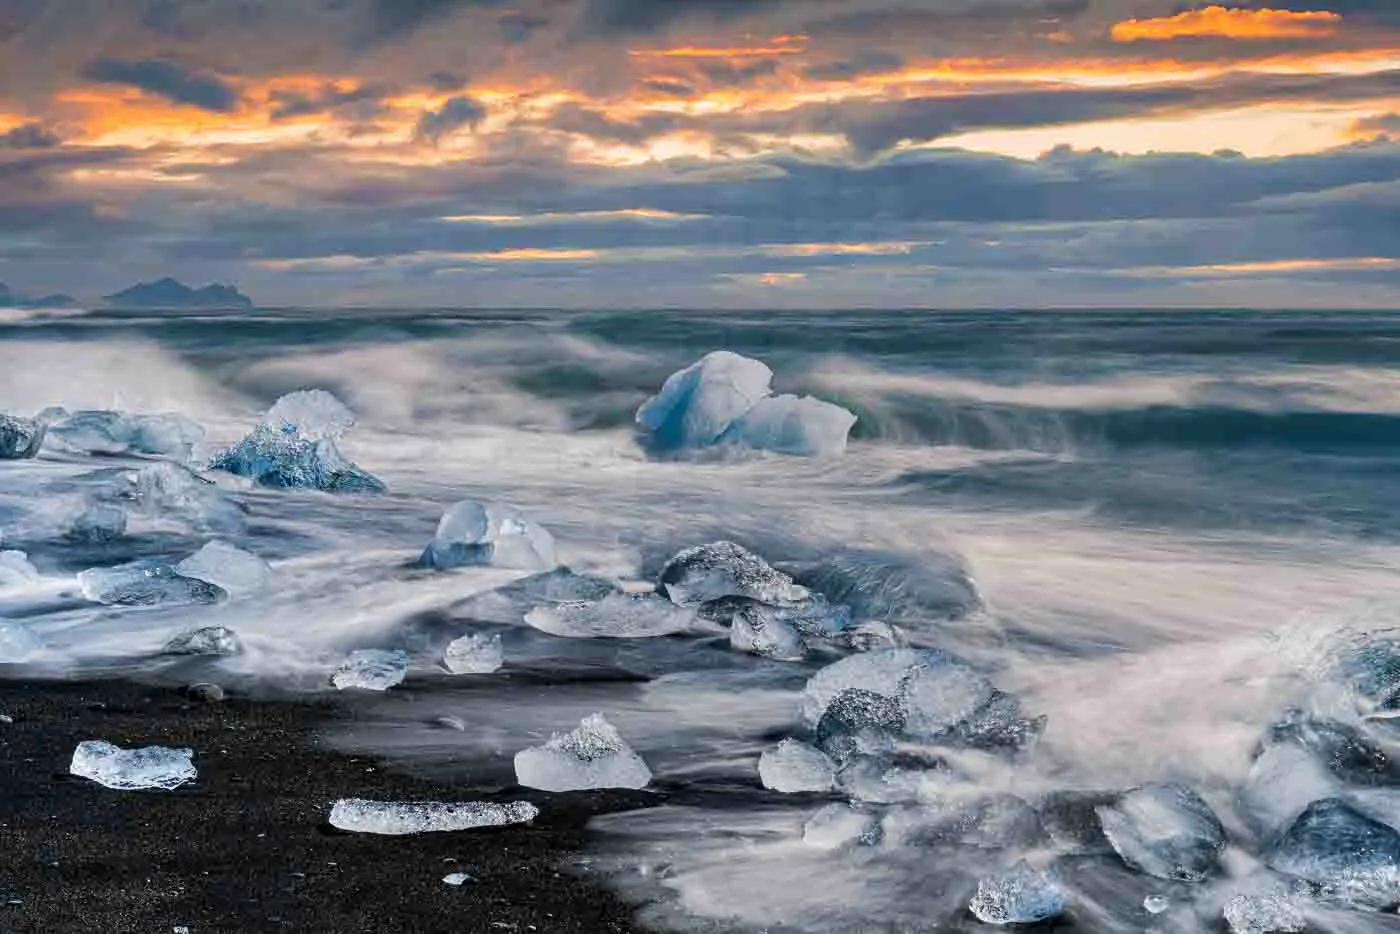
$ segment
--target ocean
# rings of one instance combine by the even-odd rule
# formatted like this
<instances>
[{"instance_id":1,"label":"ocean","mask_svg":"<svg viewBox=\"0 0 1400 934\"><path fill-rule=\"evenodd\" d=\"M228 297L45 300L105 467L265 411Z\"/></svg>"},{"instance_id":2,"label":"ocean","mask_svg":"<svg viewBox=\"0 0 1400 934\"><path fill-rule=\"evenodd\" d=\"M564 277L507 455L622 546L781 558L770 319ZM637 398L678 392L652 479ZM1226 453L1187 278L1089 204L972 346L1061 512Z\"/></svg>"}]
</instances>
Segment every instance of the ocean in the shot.
<instances>
[{"instance_id":1,"label":"ocean","mask_svg":"<svg viewBox=\"0 0 1400 934\"><path fill-rule=\"evenodd\" d=\"M183 413L207 429L205 456L240 439L282 393L326 388L354 410L358 422L340 442L346 456L389 486L380 496L263 489L218 477L239 515L225 523L141 514L117 541L77 544L64 536L96 482L143 459L57 452L0 465L0 542L28 553L44 584L0 596L0 615L23 620L47 646L8 677L154 676L166 640L193 625L228 625L246 650L219 663L231 690L281 697L328 691L327 676L352 648L407 648L415 661L405 685L364 701L354 722L327 730L324 741L419 773L475 785L511 784L513 754L602 711L650 766L667 803L597 819L574 871L603 880L638 905L642 922L658 929L789 932L960 930L979 926L965 910L979 879L1024 858L1053 868L1068 895L1072 930L1216 930L1228 898L1275 884L1241 798L1265 732L1289 707L1313 703L1336 645L1393 626L1400 597L1400 317L1379 313L1168 311L549 312L349 309L231 313L5 311L0 320L0 412L30 416L47 406ZM1046 721L1037 743L1015 756L961 750L923 778L915 798L867 802L888 820L885 844L829 851L803 844L804 822L836 796L775 794L758 783L757 758L780 738L799 734L802 687L830 657L790 663L734 652L720 635L589 641L553 637L516 622L479 625L502 636L507 667L498 675L450 676L434 664L442 635L470 628L452 607L521 575L493 567L432 573L413 566L446 507L466 497L511 502L550 529L569 568L641 584L681 547L727 538L796 573L836 569L858 617L894 619L909 645L953 653ZM1110 852L1065 852L1044 835L927 841L889 829L932 809L951 814L971 800L1039 802L1054 792L1117 792L1155 781L1192 787L1220 817L1230 841L1207 882L1171 882L1130 870ZM859 416L845 456L831 459L755 454L654 461L636 443L632 414L669 374L718 348L762 359L775 372L774 389L834 400ZM265 594L212 606L117 608L86 602L75 590L78 571L143 558L178 560L217 536L269 559L276 576ZM1317 908L1328 930L1393 930L1394 917ZM1151 894L1169 901L1159 916L1142 908Z\"/></svg>"}]
</instances>

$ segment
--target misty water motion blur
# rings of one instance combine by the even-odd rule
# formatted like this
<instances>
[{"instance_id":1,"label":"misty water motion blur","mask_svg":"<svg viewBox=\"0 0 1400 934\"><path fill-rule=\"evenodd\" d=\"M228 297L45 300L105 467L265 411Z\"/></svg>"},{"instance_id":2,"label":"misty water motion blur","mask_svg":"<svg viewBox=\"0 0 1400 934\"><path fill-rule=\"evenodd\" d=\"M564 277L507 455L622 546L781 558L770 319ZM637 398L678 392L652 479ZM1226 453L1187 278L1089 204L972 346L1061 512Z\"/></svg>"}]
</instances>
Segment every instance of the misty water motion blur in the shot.
<instances>
[{"instance_id":1,"label":"misty water motion blur","mask_svg":"<svg viewBox=\"0 0 1400 934\"><path fill-rule=\"evenodd\" d=\"M210 660L232 690L334 691L330 678L357 652L404 653L415 695L355 691L361 714L329 739L434 776L511 785L515 757L599 712L650 771L653 783L682 791L671 804L597 818L587 865L643 908L642 922L660 928L823 932L956 929L1059 912L1079 931L1211 930L1280 900L1320 931L1386 931L1395 919L1374 909L1395 883L1385 863L1343 866L1349 885L1327 885L1337 854L1317 850L1318 833L1339 826L1387 845L1399 805L1383 656L1364 655L1371 681L1331 665L1393 623L1400 596L1400 324L1385 315L1215 312L1115 313L590 314L405 312L27 315L0 323L0 412L29 418L47 407L179 415L201 425L211 451L238 445L280 395L312 387L332 392L354 412L355 427L337 440L347 462L384 481L380 494L268 488L225 472L177 472L143 454L79 452L58 444L0 466L0 549L24 553L0 579L0 616L21 620L34 641L12 674L150 673L179 634L219 625L236 634L241 651ZM633 415L667 378L713 348L761 359L774 372L773 392L826 399L858 416L845 456L805 458L741 449L656 461L639 444ZM757 611L733 593L644 638L592 638L605 624L576 608L651 588L678 552L731 541L791 578L792 603L820 594L822 613ZM256 589L224 599L107 606L80 598L77 573L143 561L173 568L215 539L270 562ZM419 563L446 510L465 499L509 503L548 531L567 575L483 564L437 569ZM787 738L818 750L839 770L832 781L760 779L760 758ZM444 665L448 645L471 633L500 650L501 669L454 677ZM803 696L815 673L863 652L882 674ZM74 537L76 520L99 506L125 514L109 536ZM763 626L781 624L792 651L756 652ZM929 659L934 648L958 660L916 672L878 659ZM747 650L731 644L733 620L744 620Z\"/></svg>"}]
</instances>

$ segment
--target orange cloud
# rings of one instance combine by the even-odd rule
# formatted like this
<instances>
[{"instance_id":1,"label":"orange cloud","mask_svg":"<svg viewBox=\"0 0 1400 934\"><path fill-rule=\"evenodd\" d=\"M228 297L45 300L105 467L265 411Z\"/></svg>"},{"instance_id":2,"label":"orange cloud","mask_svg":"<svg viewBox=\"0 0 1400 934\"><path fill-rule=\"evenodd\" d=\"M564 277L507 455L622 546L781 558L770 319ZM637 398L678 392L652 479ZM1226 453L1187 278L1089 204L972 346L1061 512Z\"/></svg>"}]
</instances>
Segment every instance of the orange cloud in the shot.
<instances>
[{"instance_id":1,"label":"orange cloud","mask_svg":"<svg viewBox=\"0 0 1400 934\"><path fill-rule=\"evenodd\" d=\"M1247 40L1321 37L1334 34L1342 18L1339 14L1326 11L1298 12L1268 9L1251 10L1212 6L1201 9L1185 11L1169 17L1124 21L1114 24L1109 35L1115 42L1160 41L1182 38L1210 37Z\"/></svg>"}]
</instances>

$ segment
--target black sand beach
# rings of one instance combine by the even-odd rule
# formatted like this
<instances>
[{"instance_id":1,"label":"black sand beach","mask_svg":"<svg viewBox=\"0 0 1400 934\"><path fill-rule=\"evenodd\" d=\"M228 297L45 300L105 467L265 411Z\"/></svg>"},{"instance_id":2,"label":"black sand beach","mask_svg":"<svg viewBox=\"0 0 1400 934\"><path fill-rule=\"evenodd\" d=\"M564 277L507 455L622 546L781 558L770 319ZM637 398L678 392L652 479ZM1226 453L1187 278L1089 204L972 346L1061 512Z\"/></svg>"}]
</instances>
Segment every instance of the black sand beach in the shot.
<instances>
[{"instance_id":1,"label":"black sand beach","mask_svg":"<svg viewBox=\"0 0 1400 934\"><path fill-rule=\"evenodd\" d=\"M108 681L84 682L0 682L0 733L0 932L173 932L312 931L343 932L634 932L629 908L567 867L591 815L637 805L655 796L621 793L563 795L434 783L382 768L372 759L339 754L318 745L317 727L353 713L353 700L254 702L234 696L216 705L193 702L176 689ZM325 823L330 804L339 797L409 800L534 800L542 812L533 825L490 830L394 837L340 833ZM66 774L73 750L81 740L101 738L123 745L187 745L195 749L199 780L172 792L119 792ZM446 885L442 877L464 871L473 879L462 886Z\"/></svg>"}]
</instances>

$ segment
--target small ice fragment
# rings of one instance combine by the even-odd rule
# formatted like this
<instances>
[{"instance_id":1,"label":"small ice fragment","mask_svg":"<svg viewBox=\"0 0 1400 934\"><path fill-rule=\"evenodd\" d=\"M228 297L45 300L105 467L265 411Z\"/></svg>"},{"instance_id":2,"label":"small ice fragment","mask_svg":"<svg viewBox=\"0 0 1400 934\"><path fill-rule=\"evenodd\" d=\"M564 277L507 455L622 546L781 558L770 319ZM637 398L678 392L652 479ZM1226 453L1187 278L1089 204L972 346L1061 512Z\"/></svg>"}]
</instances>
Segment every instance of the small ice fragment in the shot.
<instances>
[{"instance_id":1,"label":"small ice fragment","mask_svg":"<svg viewBox=\"0 0 1400 934\"><path fill-rule=\"evenodd\" d=\"M161 604L212 604L226 598L227 594L220 588L205 581L185 577L176 573L170 566L152 562L137 562L110 568L94 568L78 573L78 579L85 598L91 601L109 605L128 606L149 606Z\"/></svg>"},{"instance_id":2,"label":"small ice fragment","mask_svg":"<svg viewBox=\"0 0 1400 934\"><path fill-rule=\"evenodd\" d=\"M454 886L460 886L469 881L473 881L473 877L464 872L454 872L443 877L442 881L446 884Z\"/></svg>"},{"instance_id":3,"label":"small ice fragment","mask_svg":"<svg viewBox=\"0 0 1400 934\"><path fill-rule=\"evenodd\" d=\"M1064 911L1066 901L1064 893L1057 884L1022 860L1009 870L980 880L976 894L969 904L970 911L982 922L998 925L1034 923L1056 917Z\"/></svg>"},{"instance_id":4,"label":"small ice fragment","mask_svg":"<svg viewBox=\"0 0 1400 934\"><path fill-rule=\"evenodd\" d=\"M97 504L88 508L74 519L68 533L68 538L78 542L90 544L100 544L116 540L125 534L128 522L127 514L123 509L111 505Z\"/></svg>"},{"instance_id":5,"label":"small ice fragment","mask_svg":"<svg viewBox=\"0 0 1400 934\"><path fill-rule=\"evenodd\" d=\"M735 650L781 661L802 661L806 656L807 652L805 643L795 626L772 609L760 604L750 604L739 609L733 617L730 629L730 645Z\"/></svg>"},{"instance_id":6,"label":"small ice fragment","mask_svg":"<svg viewBox=\"0 0 1400 934\"><path fill-rule=\"evenodd\" d=\"M383 691L400 683L406 678L409 662L408 654L401 650L360 649L352 651L344 662L330 677L331 684L338 689L357 688L368 690Z\"/></svg>"},{"instance_id":7,"label":"small ice fragment","mask_svg":"<svg viewBox=\"0 0 1400 934\"><path fill-rule=\"evenodd\" d=\"M1400 832L1362 814L1339 798L1329 798L1311 803L1270 847L1265 861L1274 870L1324 887L1330 897L1356 907L1384 910L1400 901Z\"/></svg>"},{"instance_id":8,"label":"small ice fragment","mask_svg":"<svg viewBox=\"0 0 1400 934\"><path fill-rule=\"evenodd\" d=\"M257 592L266 588L272 578L272 570L269 564L260 557L223 541L214 540L207 543L196 552L175 565L175 571L183 576L205 581L215 585L235 597Z\"/></svg>"},{"instance_id":9,"label":"small ice fragment","mask_svg":"<svg viewBox=\"0 0 1400 934\"><path fill-rule=\"evenodd\" d=\"M386 835L403 835L430 832L458 831L477 828L502 826L528 822L538 816L539 810L527 801L504 804L485 802L444 803L432 802L385 802L360 799L340 799L333 805L329 817L330 825L345 831Z\"/></svg>"},{"instance_id":10,"label":"small ice fragment","mask_svg":"<svg viewBox=\"0 0 1400 934\"><path fill-rule=\"evenodd\" d=\"M71 773L117 790L157 789L170 790L195 779L197 774L193 761L193 751L187 748L171 748L156 746L129 749L123 749L105 741L83 741L76 747L70 767Z\"/></svg>"},{"instance_id":11,"label":"small ice fragment","mask_svg":"<svg viewBox=\"0 0 1400 934\"><path fill-rule=\"evenodd\" d=\"M354 422L353 414L331 394L318 389L292 393L279 399L254 430L235 446L217 455L210 467L252 479L260 485L276 488L304 488L335 492L384 492L385 484L344 458L337 445L337 440Z\"/></svg>"},{"instance_id":12,"label":"small ice fragment","mask_svg":"<svg viewBox=\"0 0 1400 934\"><path fill-rule=\"evenodd\" d=\"M844 454L847 444L847 436L857 420L855 415L841 406L809 396L785 395L764 397L732 424L720 439L720 443L735 443L757 449L798 456L828 456Z\"/></svg>"},{"instance_id":13,"label":"small ice fragment","mask_svg":"<svg viewBox=\"0 0 1400 934\"><path fill-rule=\"evenodd\" d=\"M46 430L46 424L35 420L0 413L0 459L26 459L35 457L42 446Z\"/></svg>"},{"instance_id":14,"label":"small ice fragment","mask_svg":"<svg viewBox=\"0 0 1400 934\"><path fill-rule=\"evenodd\" d=\"M623 739L600 712L585 718L577 729L569 733L555 735L543 745L522 750L514 758L517 781L523 786L554 792L610 788L641 789L650 782L652 775L644 761Z\"/></svg>"},{"instance_id":15,"label":"small ice fragment","mask_svg":"<svg viewBox=\"0 0 1400 934\"><path fill-rule=\"evenodd\" d=\"M14 550L0 551L0 590L15 587L21 587L38 581L40 576L36 567L29 561L26 552Z\"/></svg>"},{"instance_id":16,"label":"small ice fragment","mask_svg":"<svg viewBox=\"0 0 1400 934\"><path fill-rule=\"evenodd\" d=\"M656 395L646 400L636 413L636 422L646 434L646 445L655 452L672 452L712 445L742 416L770 393L772 371L762 362L727 351L715 351L668 377Z\"/></svg>"},{"instance_id":17,"label":"small ice fragment","mask_svg":"<svg viewBox=\"0 0 1400 934\"><path fill-rule=\"evenodd\" d=\"M784 793L815 792L829 791L834 787L836 764L823 752L807 744L791 738L780 740L775 747L765 750L760 757L758 767L761 782L765 788Z\"/></svg>"},{"instance_id":18,"label":"small ice fragment","mask_svg":"<svg viewBox=\"0 0 1400 934\"><path fill-rule=\"evenodd\" d=\"M687 631L693 627L696 615L693 610L679 607L655 593L614 593L597 601L561 603L536 607L525 614L524 621L534 628L556 636L578 638L645 638L669 635Z\"/></svg>"},{"instance_id":19,"label":"small ice fragment","mask_svg":"<svg viewBox=\"0 0 1400 934\"><path fill-rule=\"evenodd\" d=\"M43 648L43 641L29 626L18 620L0 620L0 663L20 663L28 660Z\"/></svg>"},{"instance_id":20,"label":"small ice fragment","mask_svg":"<svg viewBox=\"0 0 1400 934\"><path fill-rule=\"evenodd\" d=\"M554 540L550 533L515 507L503 503L463 500L450 507L441 518L434 537L419 560L423 566L441 569L487 565L499 567L544 570L558 566Z\"/></svg>"},{"instance_id":21,"label":"small ice fragment","mask_svg":"<svg viewBox=\"0 0 1400 934\"><path fill-rule=\"evenodd\" d=\"M1286 894L1273 893L1260 895L1235 895L1224 906L1223 914L1232 934L1295 934L1306 930L1306 920L1291 899Z\"/></svg>"},{"instance_id":22,"label":"small ice fragment","mask_svg":"<svg viewBox=\"0 0 1400 934\"><path fill-rule=\"evenodd\" d=\"M1143 901L1143 906L1144 910L1153 915L1160 914L1166 911L1171 905L1167 897L1161 895L1153 894L1145 897Z\"/></svg>"},{"instance_id":23,"label":"small ice fragment","mask_svg":"<svg viewBox=\"0 0 1400 934\"><path fill-rule=\"evenodd\" d=\"M1104 831L1114 849L1128 865L1157 878L1194 882L1201 882L1214 867L1225 844L1225 829L1210 807L1193 790L1179 783L1145 785L1125 793L1115 802L1095 808Z\"/></svg>"},{"instance_id":24,"label":"small ice fragment","mask_svg":"<svg viewBox=\"0 0 1400 934\"><path fill-rule=\"evenodd\" d=\"M444 663L448 670L455 674L487 674L499 670L503 664L503 653L500 633L488 635L474 633L470 633L451 641L444 650Z\"/></svg>"},{"instance_id":25,"label":"small ice fragment","mask_svg":"<svg viewBox=\"0 0 1400 934\"><path fill-rule=\"evenodd\" d=\"M810 817L804 826L803 841L808 845L819 849L834 850L851 844L876 845L882 840L882 829L879 821L874 815L844 803L834 803L821 808Z\"/></svg>"},{"instance_id":26,"label":"small ice fragment","mask_svg":"<svg viewBox=\"0 0 1400 934\"><path fill-rule=\"evenodd\" d=\"M240 640L234 631L224 626L209 626L188 630L173 637L163 648L165 654L222 656L231 656L241 654L243 648Z\"/></svg>"},{"instance_id":27,"label":"small ice fragment","mask_svg":"<svg viewBox=\"0 0 1400 934\"><path fill-rule=\"evenodd\" d=\"M764 560L736 543L724 540L685 549L674 556L662 570L657 589L679 606L696 606L726 597L743 597L773 606L789 607L803 605L810 595L806 588L796 585L789 576L773 568Z\"/></svg>"}]
</instances>

